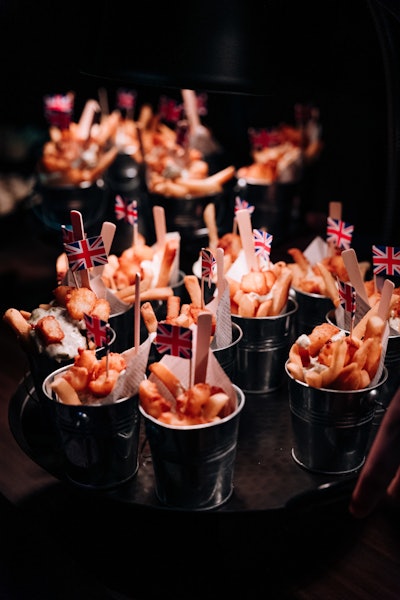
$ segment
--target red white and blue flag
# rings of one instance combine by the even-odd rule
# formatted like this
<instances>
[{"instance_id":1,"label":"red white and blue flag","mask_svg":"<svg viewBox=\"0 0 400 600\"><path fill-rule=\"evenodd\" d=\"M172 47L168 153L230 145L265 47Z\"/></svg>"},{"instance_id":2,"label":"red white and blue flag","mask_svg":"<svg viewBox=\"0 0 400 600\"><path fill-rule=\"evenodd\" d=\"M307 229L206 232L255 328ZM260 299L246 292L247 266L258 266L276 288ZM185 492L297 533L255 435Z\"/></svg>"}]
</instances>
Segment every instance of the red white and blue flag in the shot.
<instances>
[{"instance_id":1,"label":"red white and blue flag","mask_svg":"<svg viewBox=\"0 0 400 600\"><path fill-rule=\"evenodd\" d=\"M374 274L400 275L400 247L377 245L372 245L373 259L373 270Z\"/></svg>"},{"instance_id":2,"label":"red white and blue flag","mask_svg":"<svg viewBox=\"0 0 400 600\"><path fill-rule=\"evenodd\" d=\"M167 121L171 122L176 123L181 119L183 108L182 104L178 104L175 100L170 99L165 96L161 96L159 102L159 106L158 110L160 118Z\"/></svg>"},{"instance_id":3,"label":"red white and blue flag","mask_svg":"<svg viewBox=\"0 0 400 600\"><path fill-rule=\"evenodd\" d=\"M45 116L49 124L60 129L68 129L71 122L74 103L73 95L69 94L65 95L57 94L55 95L49 95L44 97L44 102Z\"/></svg>"},{"instance_id":4,"label":"red white and blue flag","mask_svg":"<svg viewBox=\"0 0 400 600\"><path fill-rule=\"evenodd\" d=\"M154 342L158 351L163 354L169 354L171 355L190 359L192 356L192 330L188 328L176 325L159 323L157 329L157 334Z\"/></svg>"},{"instance_id":5,"label":"red white and blue flag","mask_svg":"<svg viewBox=\"0 0 400 600\"><path fill-rule=\"evenodd\" d=\"M74 241L74 235L73 230L71 226L61 225L62 233L62 240L64 244L69 243Z\"/></svg>"},{"instance_id":6,"label":"red white and blue flag","mask_svg":"<svg viewBox=\"0 0 400 600\"><path fill-rule=\"evenodd\" d=\"M117 107L122 110L133 110L135 105L136 93L134 90L128 90L121 88L117 90Z\"/></svg>"},{"instance_id":7,"label":"red white and blue flag","mask_svg":"<svg viewBox=\"0 0 400 600\"><path fill-rule=\"evenodd\" d=\"M137 202L138 201L134 200L130 203L126 203L120 195L117 195L115 201L115 214L118 221L123 219L132 225L137 224L138 218Z\"/></svg>"},{"instance_id":8,"label":"red white and blue flag","mask_svg":"<svg viewBox=\"0 0 400 600\"><path fill-rule=\"evenodd\" d=\"M66 252L70 268L73 271L77 271L107 264L108 258L101 235L95 237L87 238L77 241L63 244Z\"/></svg>"},{"instance_id":9,"label":"red white and blue flag","mask_svg":"<svg viewBox=\"0 0 400 600\"><path fill-rule=\"evenodd\" d=\"M353 317L355 315L356 305L356 292L354 287L350 284L341 281L337 278L339 296L341 305L345 311L350 312Z\"/></svg>"},{"instance_id":10,"label":"red white and blue flag","mask_svg":"<svg viewBox=\"0 0 400 600\"><path fill-rule=\"evenodd\" d=\"M272 239L273 241L273 235L266 232L262 230L257 229L253 229L253 233L254 249L257 256L259 256L265 260L268 260L270 255L271 249Z\"/></svg>"},{"instance_id":11,"label":"red white and blue flag","mask_svg":"<svg viewBox=\"0 0 400 600\"><path fill-rule=\"evenodd\" d=\"M242 210L244 209L248 211L251 215L254 211L255 207L247 202L245 199L242 199L238 196L236 196L235 201L235 206L234 210L235 214L238 210Z\"/></svg>"},{"instance_id":12,"label":"red white and blue flag","mask_svg":"<svg viewBox=\"0 0 400 600\"><path fill-rule=\"evenodd\" d=\"M93 341L96 347L108 346L110 335L110 327L109 323L95 316L91 316L85 313L84 314L84 319L86 327L87 336L89 340Z\"/></svg>"},{"instance_id":13,"label":"red white and blue flag","mask_svg":"<svg viewBox=\"0 0 400 600\"><path fill-rule=\"evenodd\" d=\"M211 286L212 280L213 275L216 267L216 260L213 254L210 250L202 248L201 252L201 256L202 278L208 281L209 288Z\"/></svg>"},{"instance_id":14,"label":"red white and blue flag","mask_svg":"<svg viewBox=\"0 0 400 600\"><path fill-rule=\"evenodd\" d=\"M354 232L354 226L347 223L341 220L328 217L327 220L327 242L332 242L335 247L341 249L349 249L351 245L353 230Z\"/></svg>"}]
</instances>

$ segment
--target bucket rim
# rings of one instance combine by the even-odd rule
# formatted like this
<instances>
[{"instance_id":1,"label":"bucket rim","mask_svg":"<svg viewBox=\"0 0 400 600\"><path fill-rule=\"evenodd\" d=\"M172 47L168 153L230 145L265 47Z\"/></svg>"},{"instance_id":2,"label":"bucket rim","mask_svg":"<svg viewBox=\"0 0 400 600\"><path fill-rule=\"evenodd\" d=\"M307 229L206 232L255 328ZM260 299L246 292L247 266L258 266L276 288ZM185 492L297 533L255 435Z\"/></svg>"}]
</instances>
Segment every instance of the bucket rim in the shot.
<instances>
[{"instance_id":1,"label":"bucket rim","mask_svg":"<svg viewBox=\"0 0 400 600\"><path fill-rule=\"evenodd\" d=\"M192 431L208 429L228 422L235 418L242 410L245 404L245 395L242 389L233 383L232 386L238 398L238 403L235 410L224 418L207 423L194 425L173 425L165 423L150 415L144 410L139 401L139 410L142 416L149 421L158 426L168 430L185 431Z\"/></svg>"}]
</instances>

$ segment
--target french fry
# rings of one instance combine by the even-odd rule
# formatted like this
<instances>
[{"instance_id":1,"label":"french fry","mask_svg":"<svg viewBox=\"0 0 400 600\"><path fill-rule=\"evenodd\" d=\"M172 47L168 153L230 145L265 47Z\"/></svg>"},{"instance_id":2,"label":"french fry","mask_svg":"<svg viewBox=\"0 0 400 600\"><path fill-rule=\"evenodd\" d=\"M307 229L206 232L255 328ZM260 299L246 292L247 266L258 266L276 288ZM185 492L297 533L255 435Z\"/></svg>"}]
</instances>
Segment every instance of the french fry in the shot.
<instances>
[{"instance_id":1,"label":"french fry","mask_svg":"<svg viewBox=\"0 0 400 600\"><path fill-rule=\"evenodd\" d=\"M171 239L166 241L160 268L158 279L155 287L165 287L169 284L171 276L171 269L176 256L179 249L179 241L176 239Z\"/></svg>"},{"instance_id":2,"label":"french fry","mask_svg":"<svg viewBox=\"0 0 400 600\"><path fill-rule=\"evenodd\" d=\"M197 307L202 307L201 289L200 284L198 278L194 275L185 275L184 280L184 284L193 305Z\"/></svg>"},{"instance_id":3,"label":"french fry","mask_svg":"<svg viewBox=\"0 0 400 600\"><path fill-rule=\"evenodd\" d=\"M82 404L76 391L75 390L64 377L58 377L52 382L50 386L53 391L57 394L59 401L64 404L71 405L80 405Z\"/></svg>"},{"instance_id":4,"label":"french fry","mask_svg":"<svg viewBox=\"0 0 400 600\"><path fill-rule=\"evenodd\" d=\"M332 301L336 309L340 304L340 299L337 285L335 280L332 274L322 262L318 262L317 265L325 284L325 295L329 297Z\"/></svg>"},{"instance_id":5,"label":"french fry","mask_svg":"<svg viewBox=\"0 0 400 600\"><path fill-rule=\"evenodd\" d=\"M155 362L149 365L149 369L167 388L174 397L175 398L185 391L185 389L178 377L176 377L172 371L162 362Z\"/></svg>"},{"instance_id":6,"label":"french fry","mask_svg":"<svg viewBox=\"0 0 400 600\"><path fill-rule=\"evenodd\" d=\"M157 331L158 322L152 304L148 301L142 304L140 309L142 318L147 330L149 334Z\"/></svg>"},{"instance_id":7,"label":"french fry","mask_svg":"<svg viewBox=\"0 0 400 600\"><path fill-rule=\"evenodd\" d=\"M32 328L25 317L21 313L18 309L14 308L10 308L5 311L3 317L4 321L8 323L16 334L22 345L26 348L31 348L32 344L32 340L31 335Z\"/></svg>"}]
</instances>

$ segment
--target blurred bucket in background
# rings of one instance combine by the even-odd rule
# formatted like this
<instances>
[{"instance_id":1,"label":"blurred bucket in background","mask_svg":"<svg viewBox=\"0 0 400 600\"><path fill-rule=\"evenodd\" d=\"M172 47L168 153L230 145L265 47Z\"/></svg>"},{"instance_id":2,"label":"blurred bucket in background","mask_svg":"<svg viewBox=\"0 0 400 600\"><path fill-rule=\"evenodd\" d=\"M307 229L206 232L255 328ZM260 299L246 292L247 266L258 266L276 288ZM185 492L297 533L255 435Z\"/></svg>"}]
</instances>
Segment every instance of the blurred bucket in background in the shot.
<instances>
[{"instance_id":1,"label":"blurred bucket in background","mask_svg":"<svg viewBox=\"0 0 400 600\"><path fill-rule=\"evenodd\" d=\"M168 232L176 231L181 235L180 254L180 268L186 273L191 273L193 263L198 259L201 248L208 246L208 231L203 216L206 206L211 203L215 203L217 199L216 195L211 196L187 197L167 197L159 194L149 193L150 211L155 206L159 206L163 207L165 211L166 227ZM153 233L153 241L155 241L155 233Z\"/></svg>"},{"instance_id":2,"label":"blurred bucket in background","mask_svg":"<svg viewBox=\"0 0 400 600\"><path fill-rule=\"evenodd\" d=\"M298 289L291 288L291 293L296 300L298 307L294 323L294 333L296 337L302 334L309 334L314 328L316 326L326 322L326 313L334 309L334 305L331 299L325 296L318 294L304 292Z\"/></svg>"},{"instance_id":3,"label":"blurred bucket in background","mask_svg":"<svg viewBox=\"0 0 400 600\"><path fill-rule=\"evenodd\" d=\"M235 195L248 202L254 209L252 216L252 227L259 229L264 229L274 236L274 244L279 243L291 237L296 231L298 226L300 206L300 199L298 185L297 183L274 182L270 184L265 184L239 178L235 188Z\"/></svg>"},{"instance_id":4,"label":"blurred bucket in background","mask_svg":"<svg viewBox=\"0 0 400 600\"><path fill-rule=\"evenodd\" d=\"M237 323L232 322L232 342L227 346L212 350L219 363L231 381L235 381L236 376L238 353L238 348L243 335L243 333L240 327Z\"/></svg>"},{"instance_id":5,"label":"blurred bucket in background","mask_svg":"<svg viewBox=\"0 0 400 600\"><path fill-rule=\"evenodd\" d=\"M46 399L54 428L65 463L65 475L72 482L82 487L96 489L107 489L115 487L131 479L137 472L139 464L138 459L140 424L140 413L138 407L138 395L123 399L111 404L69 405L59 402L49 386L53 378L65 370L64 366L48 376L43 383L43 394Z\"/></svg>"},{"instance_id":6,"label":"blurred bucket in background","mask_svg":"<svg viewBox=\"0 0 400 600\"><path fill-rule=\"evenodd\" d=\"M293 321L297 311L297 302L289 297L285 311L281 314L276 316L247 318L232 314L232 321L240 326L243 335L238 344L238 351L235 382L245 393L260 394L271 392L277 389L283 384L285 375L285 363L287 359L292 338Z\"/></svg>"},{"instance_id":7,"label":"blurred bucket in background","mask_svg":"<svg viewBox=\"0 0 400 600\"><path fill-rule=\"evenodd\" d=\"M61 226L71 224L70 210L75 210L81 212L85 231L88 237L99 235L107 210L107 196L104 181L100 179L93 183L87 182L77 186L69 185L52 186L47 184L37 183L30 198L28 204L41 229L41 236L45 239L58 244L63 251L62 233Z\"/></svg>"},{"instance_id":8,"label":"blurred bucket in background","mask_svg":"<svg viewBox=\"0 0 400 600\"><path fill-rule=\"evenodd\" d=\"M165 424L150 416L139 406L140 411L144 419L147 437L150 447L155 478L156 495L162 504L171 508L193 510L208 510L216 508L228 501L232 494L240 415L245 403L245 397L242 391L234 385L238 403L236 410L227 417L203 425L185 426L174 426Z\"/></svg>"},{"instance_id":9,"label":"blurred bucket in background","mask_svg":"<svg viewBox=\"0 0 400 600\"><path fill-rule=\"evenodd\" d=\"M387 372L385 368L378 384L368 388L352 391L314 388L303 382L294 379L285 366L289 389L289 404L291 416L293 439L292 456L296 463L307 470L319 473L339 475L350 473L359 469L364 463L369 444L376 407L387 378Z\"/></svg>"}]
</instances>

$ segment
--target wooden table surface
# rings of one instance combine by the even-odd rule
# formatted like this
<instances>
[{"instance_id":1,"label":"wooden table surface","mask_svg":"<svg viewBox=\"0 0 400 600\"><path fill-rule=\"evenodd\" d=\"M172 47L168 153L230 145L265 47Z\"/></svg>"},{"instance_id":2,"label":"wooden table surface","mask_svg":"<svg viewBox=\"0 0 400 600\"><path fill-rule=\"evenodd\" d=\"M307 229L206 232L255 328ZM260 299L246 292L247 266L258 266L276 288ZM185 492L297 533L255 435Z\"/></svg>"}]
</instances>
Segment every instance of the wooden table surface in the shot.
<instances>
[{"instance_id":1,"label":"wooden table surface","mask_svg":"<svg viewBox=\"0 0 400 600\"><path fill-rule=\"evenodd\" d=\"M67 600L178 598L200 599L227 598L235 594L245 598L321 600L398 600L400 596L400 511L383 505L367 519L357 522L348 514L346 497L331 503L303 507L302 512L272 511L237 513L183 513L135 507L104 499L101 495L76 488L55 479L24 454L11 433L8 421L9 402L19 385L27 367L26 357L10 328L1 321L0 331L0 599ZM2 307L33 308L37 302L47 302L53 285L55 249L31 236L32 232L19 216L7 223L0 245L0 274Z\"/></svg>"}]
</instances>

